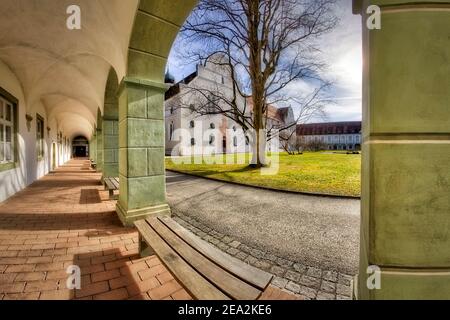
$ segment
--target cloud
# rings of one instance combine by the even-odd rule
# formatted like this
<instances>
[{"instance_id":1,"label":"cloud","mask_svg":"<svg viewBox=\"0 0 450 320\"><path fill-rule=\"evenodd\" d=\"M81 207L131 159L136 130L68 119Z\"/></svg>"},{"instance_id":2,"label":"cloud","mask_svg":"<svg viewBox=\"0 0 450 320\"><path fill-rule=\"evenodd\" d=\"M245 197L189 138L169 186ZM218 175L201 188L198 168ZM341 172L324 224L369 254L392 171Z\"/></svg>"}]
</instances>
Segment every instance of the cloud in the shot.
<instances>
[{"instance_id":1,"label":"cloud","mask_svg":"<svg viewBox=\"0 0 450 320\"><path fill-rule=\"evenodd\" d=\"M331 79L334 85L330 92L331 96L337 102L327 106L328 120L333 121L361 120L362 108L362 38L361 17L357 15L352 15L352 0L339 0L336 13L340 19L340 24L331 32L320 39L319 46L322 53L322 58L326 61L329 66L324 75L327 79ZM177 41L169 59L169 68L171 72L175 77L177 81L195 71L195 65L186 64L175 52L180 49ZM293 95L299 94L302 92L311 92L314 88L313 84L303 81L298 81L292 84L286 90ZM314 119L311 121L323 121L323 119Z\"/></svg>"},{"instance_id":2,"label":"cloud","mask_svg":"<svg viewBox=\"0 0 450 320\"><path fill-rule=\"evenodd\" d=\"M340 0L337 13L341 20L339 26L331 33L324 37L321 47L330 67L327 75L334 80L334 86L333 95L337 105L330 105L327 109L330 121L361 120L362 108L362 38L361 17L352 14L352 0Z\"/></svg>"}]
</instances>

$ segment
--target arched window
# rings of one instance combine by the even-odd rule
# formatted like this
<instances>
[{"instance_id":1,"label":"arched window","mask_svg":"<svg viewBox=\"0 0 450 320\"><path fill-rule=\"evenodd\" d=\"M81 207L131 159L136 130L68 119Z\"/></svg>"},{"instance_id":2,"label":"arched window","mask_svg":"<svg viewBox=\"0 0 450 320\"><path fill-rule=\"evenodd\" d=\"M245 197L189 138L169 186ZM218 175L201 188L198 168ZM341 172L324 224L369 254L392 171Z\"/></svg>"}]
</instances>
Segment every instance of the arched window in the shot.
<instances>
[{"instance_id":1,"label":"arched window","mask_svg":"<svg viewBox=\"0 0 450 320\"><path fill-rule=\"evenodd\" d=\"M215 136L214 135L210 135L209 140L209 144L212 145L214 144L215 140Z\"/></svg>"},{"instance_id":2,"label":"arched window","mask_svg":"<svg viewBox=\"0 0 450 320\"><path fill-rule=\"evenodd\" d=\"M174 124L172 121L170 124L169 139L171 142L173 139L174 128Z\"/></svg>"},{"instance_id":3,"label":"arched window","mask_svg":"<svg viewBox=\"0 0 450 320\"><path fill-rule=\"evenodd\" d=\"M189 108L192 114L195 110L195 108L194 104L190 104Z\"/></svg>"},{"instance_id":4,"label":"arched window","mask_svg":"<svg viewBox=\"0 0 450 320\"><path fill-rule=\"evenodd\" d=\"M237 127L236 126L232 126L234 127L232 128L235 133L237 131Z\"/></svg>"},{"instance_id":5,"label":"arched window","mask_svg":"<svg viewBox=\"0 0 450 320\"><path fill-rule=\"evenodd\" d=\"M211 129L215 129L215 124L213 123L211 123L210 126Z\"/></svg>"},{"instance_id":6,"label":"arched window","mask_svg":"<svg viewBox=\"0 0 450 320\"><path fill-rule=\"evenodd\" d=\"M195 146L196 143L195 138L191 138L191 146Z\"/></svg>"},{"instance_id":7,"label":"arched window","mask_svg":"<svg viewBox=\"0 0 450 320\"><path fill-rule=\"evenodd\" d=\"M190 128L194 128L195 127L195 123L192 119L192 121L190 121Z\"/></svg>"},{"instance_id":8,"label":"arched window","mask_svg":"<svg viewBox=\"0 0 450 320\"><path fill-rule=\"evenodd\" d=\"M235 136L233 139L233 143L234 147L237 147L238 145L238 138Z\"/></svg>"},{"instance_id":9,"label":"arched window","mask_svg":"<svg viewBox=\"0 0 450 320\"><path fill-rule=\"evenodd\" d=\"M172 105L170 108L170 114L173 114L174 112L174 108Z\"/></svg>"},{"instance_id":10,"label":"arched window","mask_svg":"<svg viewBox=\"0 0 450 320\"><path fill-rule=\"evenodd\" d=\"M250 140L248 136L245 136L246 145L248 146L250 144Z\"/></svg>"}]
</instances>

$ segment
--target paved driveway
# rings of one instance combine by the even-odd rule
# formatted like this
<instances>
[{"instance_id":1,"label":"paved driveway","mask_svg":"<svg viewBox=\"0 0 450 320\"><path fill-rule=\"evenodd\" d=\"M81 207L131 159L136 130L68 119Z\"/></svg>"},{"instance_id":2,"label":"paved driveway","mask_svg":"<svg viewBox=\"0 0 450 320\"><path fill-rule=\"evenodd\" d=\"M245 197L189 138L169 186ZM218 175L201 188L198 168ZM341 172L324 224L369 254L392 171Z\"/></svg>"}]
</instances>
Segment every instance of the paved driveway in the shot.
<instances>
[{"instance_id":1,"label":"paved driveway","mask_svg":"<svg viewBox=\"0 0 450 320\"><path fill-rule=\"evenodd\" d=\"M358 267L359 243L360 200L306 196L265 190L219 182L168 172L167 177L168 200L175 214L180 214L196 219L214 230L232 237L247 245L274 253L289 260L327 270L333 270L349 274L356 274Z\"/></svg>"}]
</instances>

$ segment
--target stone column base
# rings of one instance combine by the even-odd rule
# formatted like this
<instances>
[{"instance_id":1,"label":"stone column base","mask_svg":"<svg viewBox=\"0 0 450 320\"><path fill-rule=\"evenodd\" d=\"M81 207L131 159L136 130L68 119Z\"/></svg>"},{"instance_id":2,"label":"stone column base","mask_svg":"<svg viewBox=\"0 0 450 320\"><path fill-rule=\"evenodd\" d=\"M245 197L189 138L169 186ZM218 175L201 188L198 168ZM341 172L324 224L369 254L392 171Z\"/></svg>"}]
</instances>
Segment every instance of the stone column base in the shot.
<instances>
[{"instance_id":1,"label":"stone column base","mask_svg":"<svg viewBox=\"0 0 450 320\"><path fill-rule=\"evenodd\" d=\"M119 218L125 227L134 227L133 223L138 220L146 219L147 217L162 216L171 216L171 210L168 204L161 205L150 207L134 210L125 210L121 205L119 201L116 206L116 210Z\"/></svg>"}]
</instances>

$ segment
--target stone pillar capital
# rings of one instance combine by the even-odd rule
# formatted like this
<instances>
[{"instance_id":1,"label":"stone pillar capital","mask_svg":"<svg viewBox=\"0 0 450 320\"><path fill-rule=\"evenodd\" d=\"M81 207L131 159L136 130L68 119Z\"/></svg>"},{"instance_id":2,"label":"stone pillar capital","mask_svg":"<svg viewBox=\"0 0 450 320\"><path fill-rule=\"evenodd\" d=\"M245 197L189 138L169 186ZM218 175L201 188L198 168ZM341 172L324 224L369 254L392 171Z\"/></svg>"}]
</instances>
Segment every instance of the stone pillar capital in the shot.
<instances>
[{"instance_id":1,"label":"stone pillar capital","mask_svg":"<svg viewBox=\"0 0 450 320\"><path fill-rule=\"evenodd\" d=\"M125 88L130 87L135 87L144 89L148 89L156 91L160 91L161 93L165 93L170 87L170 85L164 83L152 81L150 80L142 79L131 77L124 77L121 82L118 89L118 96L120 96Z\"/></svg>"}]
</instances>

